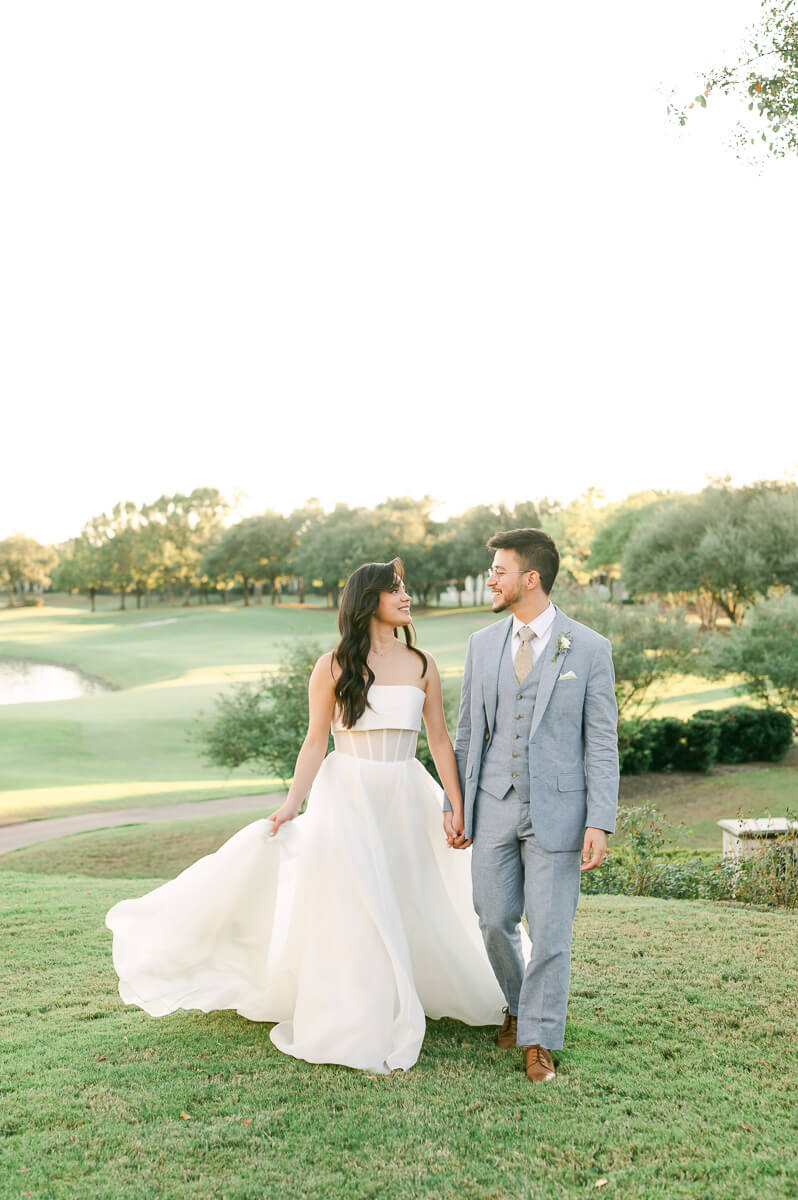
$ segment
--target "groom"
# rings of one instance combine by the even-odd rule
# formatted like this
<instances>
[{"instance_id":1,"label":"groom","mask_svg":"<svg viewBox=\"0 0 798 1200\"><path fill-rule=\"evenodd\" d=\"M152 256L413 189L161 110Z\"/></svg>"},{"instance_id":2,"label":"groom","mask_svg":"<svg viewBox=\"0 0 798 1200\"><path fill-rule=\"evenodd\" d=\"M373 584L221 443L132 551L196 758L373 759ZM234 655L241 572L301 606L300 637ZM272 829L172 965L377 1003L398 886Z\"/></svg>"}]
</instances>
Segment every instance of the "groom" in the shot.
<instances>
[{"instance_id":1,"label":"groom","mask_svg":"<svg viewBox=\"0 0 798 1200\"><path fill-rule=\"evenodd\" d=\"M465 831L458 837L446 798L444 823L450 845L461 848L472 844L473 897L489 959L507 1002L499 1047L523 1046L528 1079L542 1082L556 1078L552 1051L562 1049L568 999L572 926L580 890L580 872L600 866L606 854L606 837L614 828L618 794L617 713L610 642L593 630L569 618L548 599L559 568L559 554L551 537L538 529L518 529L495 534L486 545L494 553L487 584L493 595L493 611L512 615L473 634L468 643L455 751L465 811ZM525 911L532 945L530 961L524 967L519 926Z\"/></svg>"}]
</instances>

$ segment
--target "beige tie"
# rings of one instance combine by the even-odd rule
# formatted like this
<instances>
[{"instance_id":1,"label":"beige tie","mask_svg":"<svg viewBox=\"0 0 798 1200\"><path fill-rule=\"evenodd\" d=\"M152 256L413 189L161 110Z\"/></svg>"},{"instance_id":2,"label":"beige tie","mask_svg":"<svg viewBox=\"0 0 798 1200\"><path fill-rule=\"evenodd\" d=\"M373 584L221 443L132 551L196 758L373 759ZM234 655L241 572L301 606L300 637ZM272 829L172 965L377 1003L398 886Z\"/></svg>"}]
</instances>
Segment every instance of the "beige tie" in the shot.
<instances>
[{"instance_id":1,"label":"beige tie","mask_svg":"<svg viewBox=\"0 0 798 1200\"><path fill-rule=\"evenodd\" d=\"M528 625L520 627L519 634L521 644L514 661L514 671L518 682L522 683L533 667L533 658L531 646L531 642L537 635Z\"/></svg>"}]
</instances>

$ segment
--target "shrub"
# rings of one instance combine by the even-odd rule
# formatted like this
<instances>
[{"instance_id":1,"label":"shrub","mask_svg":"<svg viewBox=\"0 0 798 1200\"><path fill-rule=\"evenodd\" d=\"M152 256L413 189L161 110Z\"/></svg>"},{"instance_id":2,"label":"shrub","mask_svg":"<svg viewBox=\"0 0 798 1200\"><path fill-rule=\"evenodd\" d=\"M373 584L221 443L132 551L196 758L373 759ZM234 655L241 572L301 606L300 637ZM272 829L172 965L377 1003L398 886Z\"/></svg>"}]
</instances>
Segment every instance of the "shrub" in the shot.
<instances>
[{"instance_id":1,"label":"shrub","mask_svg":"<svg viewBox=\"0 0 798 1200\"><path fill-rule=\"evenodd\" d=\"M717 710L699 710L686 722L674 717L660 718L647 721L620 721L619 726L619 754L622 774L638 774L646 770L663 771L674 769L706 772L715 762L734 763L757 761L776 761L784 757L793 742L793 720L784 710L737 705Z\"/></svg>"},{"instance_id":2,"label":"shrub","mask_svg":"<svg viewBox=\"0 0 798 1200\"><path fill-rule=\"evenodd\" d=\"M724 763L739 763L755 761L777 761L783 757L792 745L793 735L793 721L789 714L779 709L734 705L720 710L701 710L693 716L715 721L719 728L719 741L717 761Z\"/></svg>"},{"instance_id":3,"label":"shrub","mask_svg":"<svg viewBox=\"0 0 798 1200\"><path fill-rule=\"evenodd\" d=\"M650 769L651 765L651 752L648 742L647 726L651 723L637 720L620 720L618 731L618 746L620 769L622 773L629 775L640 774Z\"/></svg>"},{"instance_id":4,"label":"shrub","mask_svg":"<svg viewBox=\"0 0 798 1200\"><path fill-rule=\"evenodd\" d=\"M203 755L215 765L236 768L247 763L274 773L287 783L293 775L296 760L307 730L309 716L308 683L313 666L324 650L315 643L299 642L289 650L274 675L262 677L257 683L240 684L217 698L215 719L209 724L200 726L198 736L204 747Z\"/></svg>"},{"instance_id":5,"label":"shrub","mask_svg":"<svg viewBox=\"0 0 798 1200\"><path fill-rule=\"evenodd\" d=\"M665 771L673 768L679 749L684 731L684 722L677 718L671 717L652 719L646 723L649 729L649 742L651 753L651 771Z\"/></svg>"},{"instance_id":6,"label":"shrub","mask_svg":"<svg viewBox=\"0 0 798 1200\"><path fill-rule=\"evenodd\" d=\"M707 771L716 763L720 734L717 722L693 715L684 725L684 731L677 748L674 763L676 769L692 771Z\"/></svg>"},{"instance_id":7,"label":"shrub","mask_svg":"<svg viewBox=\"0 0 798 1200\"><path fill-rule=\"evenodd\" d=\"M659 898L721 900L790 908L798 907L798 828L783 836L764 843L760 851L752 857L720 859L711 852L663 849L668 824L652 805L619 809L618 834L624 841L611 849L603 866L597 870L582 874L582 890L588 894L646 895Z\"/></svg>"},{"instance_id":8,"label":"shrub","mask_svg":"<svg viewBox=\"0 0 798 1200\"><path fill-rule=\"evenodd\" d=\"M766 840L756 854L747 858L734 861L734 899L749 903L783 907L792 909L798 906L798 829L793 829L785 835Z\"/></svg>"},{"instance_id":9,"label":"shrub","mask_svg":"<svg viewBox=\"0 0 798 1200\"><path fill-rule=\"evenodd\" d=\"M663 850L668 823L655 807L649 804L629 808L621 806L618 816L618 833L623 838L628 858L627 873L632 895L647 895L647 889L653 876L654 863Z\"/></svg>"}]
</instances>

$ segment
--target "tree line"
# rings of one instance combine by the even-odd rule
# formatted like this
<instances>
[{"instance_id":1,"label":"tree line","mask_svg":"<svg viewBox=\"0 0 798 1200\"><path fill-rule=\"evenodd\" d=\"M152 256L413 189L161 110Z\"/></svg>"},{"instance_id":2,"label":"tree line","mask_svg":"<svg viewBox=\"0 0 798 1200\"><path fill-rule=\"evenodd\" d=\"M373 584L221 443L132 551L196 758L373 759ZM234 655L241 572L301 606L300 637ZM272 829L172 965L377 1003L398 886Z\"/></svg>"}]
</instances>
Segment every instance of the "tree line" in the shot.
<instances>
[{"instance_id":1,"label":"tree line","mask_svg":"<svg viewBox=\"0 0 798 1200\"><path fill-rule=\"evenodd\" d=\"M226 603L234 590L248 604L265 590L274 604L287 592L303 603L308 591L322 592L335 607L344 578L360 563L402 557L411 591L421 604L432 604L452 585L460 601L469 579L475 601L483 600L488 538L498 529L525 526L544 528L554 537L562 553L561 584L577 586L590 582L605 586L609 598L660 599L693 608L705 629L714 628L723 616L735 625L752 602L776 589L798 590L798 484L766 480L739 489L719 480L695 495L650 491L633 494L619 503L603 504L601 493L592 488L568 505L544 498L515 505L478 505L444 521L433 520L434 498L391 497L372 508L339 505L326 513L316 499L286 515L272 510L235 521L232 506L216 488L201 488L138 505L128 501L88 521L77 536L53 548L19 534L0 542L0 581L12 604L42 589L86 593L92 603L99 592L118 593L122 609L131 595L139 607L155 592L162 598L207 602L216 593Z\"/></svg>"}]
</instances>

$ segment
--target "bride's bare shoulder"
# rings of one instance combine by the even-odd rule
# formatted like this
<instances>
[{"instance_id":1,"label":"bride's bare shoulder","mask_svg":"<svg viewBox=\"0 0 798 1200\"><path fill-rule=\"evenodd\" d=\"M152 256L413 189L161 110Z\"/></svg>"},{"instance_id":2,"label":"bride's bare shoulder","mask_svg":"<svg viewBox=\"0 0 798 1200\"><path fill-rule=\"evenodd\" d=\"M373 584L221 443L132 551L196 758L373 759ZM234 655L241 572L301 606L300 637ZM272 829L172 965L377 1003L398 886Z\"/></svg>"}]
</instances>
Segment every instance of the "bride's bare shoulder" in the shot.
<instances>
[{"instance_id":1,"label":"bride's bare shoulder","mask_svg":"<svg viewBox=\"0 0 798 1200\"><path fill-rule=\"evenodd\" d=\"M425 688L430 680L439 678L439 673L436 661L430 652L420 647L415 647L419 654L423 656L425 665L419 683L421 687ZM416 662L418 660L416 655Z\"/></svg>"},{"instance_id":2,"label":"bride's bare shoulder","mask_svg":"<svg viewBox=\"0 0 798 1200\"><path fill-rule=\"evenodd\" d=\"M313 669L312 676L312 682L320 684L327 683L332 690L341 674L341 668L335 656L335 651L329 651L321 656L317 661Z\"/></svg>"}]
</instances>

